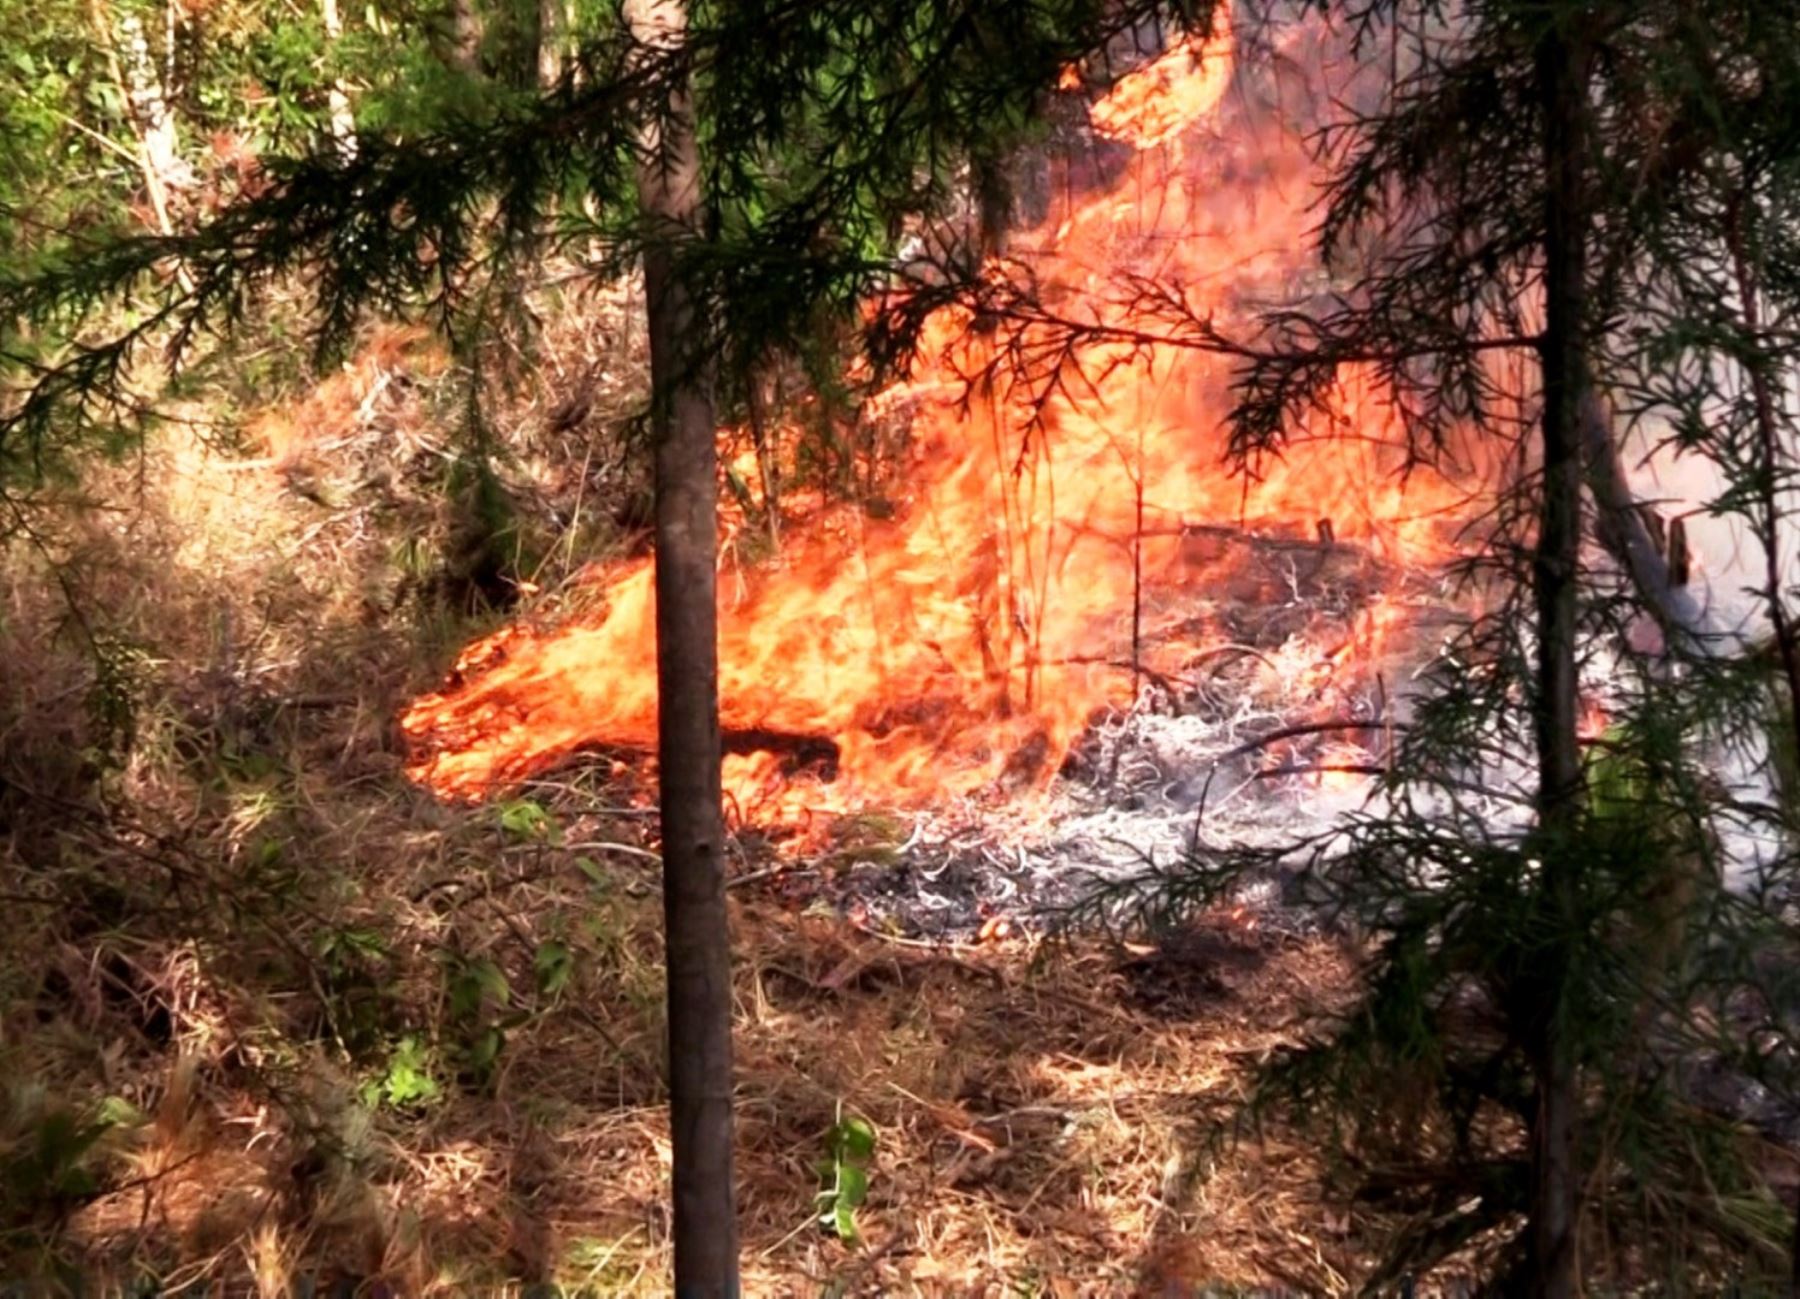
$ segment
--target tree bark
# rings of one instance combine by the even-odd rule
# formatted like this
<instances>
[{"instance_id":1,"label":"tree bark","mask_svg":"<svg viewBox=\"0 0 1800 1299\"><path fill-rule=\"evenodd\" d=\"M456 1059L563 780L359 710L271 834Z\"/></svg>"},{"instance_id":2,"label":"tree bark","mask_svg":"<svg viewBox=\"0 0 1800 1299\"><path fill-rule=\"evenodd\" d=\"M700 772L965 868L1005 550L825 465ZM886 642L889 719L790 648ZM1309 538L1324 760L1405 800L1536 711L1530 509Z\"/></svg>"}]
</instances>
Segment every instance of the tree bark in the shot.
<instances>
[{"instance_id":1,"label":"tree bark","mask_svg":"<svg viewBox=\"0 0 1800 1299\"><path fill-rule=\"evenodd\" d=\"M980 256L985 257L1002 252L1012 225L1013 199L1007 160L989 155L979 155L971 161L971 179L977 223L977 250Z\"/></svg>"},{"instance_id":2,"label":"tree bark","mask_svg":"<svg viewBox=\"0 0 1800 1299\"><path fill-rule=\"evenodd\" d=\"M511 0L505 11L504 47L500 52L502 63L501 72L507 84L524 91L541 88L545 38L544 7L539 0Z\"/></svg>"},{"instance_id":3,"label":"tree bark","mask_svg":"<svg viewBox=\"0 0 1800 1299\"><path fill-rule=\"evenodd\" d=\"M1585 377L1586 258L1589 221L1583 191L1583 164L1587 150L1586 57L1576 36L1565 29L1555 14L1536 51L1536 73L1544 111L1545 217L1545 327L1540 347L1543 381L1541 433L1542 486L1537 543L1532 564L1538 635L1534 711L1538 771L1536 855L1541 862L1542 915L1550 939L1535 988L1531 1041L1538 1105L1534 1132L1530 1238L1535 1296L1568 1299L1578 1293L1579 1174L1576 1160L1581 1081L1566 1022L1572 946L1579 934L1576 833L1580 816L1583 778L1579 753L1576 663L1577 594L1582 473L1581 414Z\"/></svg>"},{"instance_id":4,"label":"tree bark","mask_svg":"<svg viewBox=\"0 0 1800 1299\"><path fill-rule=\"evenodd\" d=\"M1705 612L1690 590L1679 581L1660 545L1647 527L1622 463L1612 413L1589 379L1581 395L1579 420L1586 483L1596 508L1597 537L1619 564L1668 644L1698 657L1712 654Z\"/></svg>"},{"instance_id":5,"label":"tree bark","mask_svg":"<svg viewBox=\"0 0 1800 1299\"><path fill-rule=\"evenodd\" d=\"M340 156L348 158L354 155L356 148L354 113L347 87L341 79L334 78L328 87L327 96L330 134ZM338 0L322 0L322 19L328 51L336 46L342 35L342 24Z\"/></svg>"},{"instance_id":6,"label":"tree bark","mask_svg":"<svg viewBox=\"0 0 1800 1299\"><path fill-rule=\"evenodd\" d=\"M450 0L448 43L446 58L451 67L474 76L480 72L480 53L483 36L483 24L474 0Z\"/></svg>"},{"instance_id":7,"label":"tree bark","mask_svg":"<svg viewBox=\"0 0 1800 1299\"><path fill-rule=\"evenodd\" d=\"M675 1293L683 1299L738 1295L734 1188L729 933L726 907L717 679L716 558L716 443L712 379L690 295L677 272L677 248L702 235L704 209L690 89L684 84L673 88L666 103L646 104L646 137L639 182L647 242L644 260L653 387L659 778L663 853L672 1145ZM686 32L682 0L627 0L625 15L635 38L651 51L676 48Z\"/></svg>"},{"instance_id":8,"label":"tree bark","mask_svg":"<svg viewBox=\"0 0 1800 1299\"><path fill-rule=\"evenodd\" d=\"M562 0L535 0L538 7L536 60L537 65L536 76L538 87L542 90L552 89L561 81L564 73L564 46L567 22Z\"/></svg>"},{"instance_id":9,"label":"tree bark","mask_svg":"<svg viewBox=\"0 0 1800 1299\"><path fill-rule=\"evenodd\" d=\"M175 231L170 206L170 191L181 169L175 120L163 82L156 69L142 21L136 14L127 13L120 19L116 36L112 18L103 0L89 0L89 15L113 78L125 100L127 115L137 146L137 160L157 232L167 237ZM185 287L189 277L184 265L179 272Z\"/></svg>"}]
</instances>

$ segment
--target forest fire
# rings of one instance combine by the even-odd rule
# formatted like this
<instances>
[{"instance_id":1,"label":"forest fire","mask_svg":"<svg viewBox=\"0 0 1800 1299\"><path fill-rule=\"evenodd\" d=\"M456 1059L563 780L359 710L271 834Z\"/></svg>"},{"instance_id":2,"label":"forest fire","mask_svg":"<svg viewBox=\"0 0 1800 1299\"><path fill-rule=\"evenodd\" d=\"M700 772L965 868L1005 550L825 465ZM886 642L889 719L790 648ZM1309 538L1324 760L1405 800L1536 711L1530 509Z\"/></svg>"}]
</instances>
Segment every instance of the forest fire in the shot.
<instances>
[{"instance_id":1,"label":"forest fire","mask_svg":"<svg viewBox=\"0 0 1800 1299\"><path fill-rule=\"evenodd\" d=\"M1463 489L1423 471L1401 478L1394 419L1373 376L1346 366L1330 410L1317 412L1286 455L1247 478L1224 464L1222 423L1230 404L1231 359L1177 342L1083 341L1052 384L1016 369L1037 322L979 323L958 309L933 316L911 375L876 399L910 420L909 496L890 520L840 510L785 538L778 562L721 582L720 682L728 796L745 819L787 825L812 812L926 804L995 787L1012 794L1046 784L1098 708L1129 703L1139 668L1181 668L1183 655L1228 638L1205 613L1230 587L1242 550L1195 545L1208 534L1269 540L1315 554L1353 546L1401 569L1443 559L1450 526L1469 513ZM1117 181L1014 240L998 276L1026 267L1039 296L1112 331L1156 332L1122 287L1151 280L1176 292L1198 318L1245 321L1306 274L1310 162L1295 136L1246 131L1224 93L1232 72L1224 20L1207 43L1176 48L1115 84L1090 110L1096 133L1140 148ZM651 750L656 716L651 568L645 559L607 571L602 615L548 631L517 624L468 648L448 689L417 700L402 720L415 752L412 775L446 797L479 798L585 748ZM1376 604L1344 642L1309 647L1303 671L1350 674L1394 632L1399 606ZM1183 591L1181 607L1145 599L1145 591Z\"/></svg>"},{"instance_id":2,"label":"forest fire","mask_svg":"<svg viewBox=\"0 0 1800 1299\"><path fill-rule=\"evenodd\" d=\"M1123 141L1142 151L1172 140L1215 107L1229 85L1232 66L1228 6L1221 4L1215 9L1210 33L1181 42L1145 67L1125 77L1090 108L1090 120L1097 135Z\"/></svg>"}]
</instances>

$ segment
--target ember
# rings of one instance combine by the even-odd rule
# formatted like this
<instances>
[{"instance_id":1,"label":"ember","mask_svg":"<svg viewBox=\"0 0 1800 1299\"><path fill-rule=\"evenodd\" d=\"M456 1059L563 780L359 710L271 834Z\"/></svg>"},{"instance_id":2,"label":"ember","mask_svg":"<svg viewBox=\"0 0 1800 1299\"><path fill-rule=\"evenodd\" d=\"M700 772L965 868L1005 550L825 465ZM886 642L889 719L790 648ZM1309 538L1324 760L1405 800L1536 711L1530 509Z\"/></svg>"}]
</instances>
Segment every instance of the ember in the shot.
<instances>
[{"instance_id":1,"label":"ember","mask_svg":"<svg viewBox=\"0 0 1800 1299\"><path fill-rule=\"evenodd\" d=\"M1233 639L1204 612L1243 578L1242 551L1217 537L1292 549L1299 565L1351 550L1400 568L1439 561L1467 500L1462 488L1422 471L1403 478L1394 416L1372 376L1346 365L1333 403L1284 457L1246 479L1224 464L1220 427L1231 401L1229 359L1173 342L1087 343L1051 390L1010 358L1031 354L947 308L931 318L912 374L875 401L912 414L911 496L887 519L824 515L786 538L779 563L724 586L720 636L722 718L728 734L753 738L727 748L723 780L739 814L769 826L867 805L920 806L958 795L1043 788L1098 709L1127 702L1158 655ZM1291 291L1304 272L1309 163L1299 139L1258 131L1255 153L1225 91L1232 69L1224 18L1209 41L1175 49L1117 83L1091 110L1095 131L1147 150L1119 183L1013 240L998 277L1026 267L1042 299L1071 303L1092 323L1156 334L1124 288L1151 273L1199 316L1228 323ZM592 746L651 748L656 716L651 568L644 559L604 573L605 611L595 619L548 630L519 624L468 648L448 689L415 701L402 722L414 746L413 776L447 797L476 798ZM1302 651L1312 673L1357 672L1356 656L1375 656L1403 606L1375 604L1349 639ZM1187 602L1143 621L1145 589L1181 589ZM1265 592L1275 602L1298 580L1291 565Z\"/></svg>"}]
</instances>

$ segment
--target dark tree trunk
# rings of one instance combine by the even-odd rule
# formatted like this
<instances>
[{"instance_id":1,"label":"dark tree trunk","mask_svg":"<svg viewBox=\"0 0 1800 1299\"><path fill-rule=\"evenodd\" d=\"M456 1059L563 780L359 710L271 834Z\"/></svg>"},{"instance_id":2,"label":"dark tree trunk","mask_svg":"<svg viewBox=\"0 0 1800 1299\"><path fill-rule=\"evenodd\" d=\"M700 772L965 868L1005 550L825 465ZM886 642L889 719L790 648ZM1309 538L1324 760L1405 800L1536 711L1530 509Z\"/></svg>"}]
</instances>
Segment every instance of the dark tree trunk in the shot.
<instances>
[{"instance_id":1,"label":"dark tree trunk","mask_svg":"<svg viewBox=\"0 0 1800 1299\"><path fill-rule=\"evenodd\" d=\"M539 0L509 0L505 15L506 22L504 47L500 54L502 62L501 71L507 83L521 90L530 90L540 86L540 71L544 55L544 9Z\"/></svg>"},{"instance_id":2,"label":"dark tree trunk","mask_svg":"<svg viewBox=\"0 0 1800 1299\"><path fill-rule=\"evenodd\" d=\"M1537 842L1548 949L1534 980L1531 1042L1538 1106L1533 1135L1534 1170L1530 1230L1535 1295L1566 1299L1578 1293L1577 1250L1579 1203L1577 1156L1580 1080L1566 1016L1571 947L1578 937L1578 860L1574 841L1581 812L1582 775L1577 735L1576 634L1582 456L1580 416L1584 378L1587 230L1583 185L1587 114L1585 57L1578 41L1553 19L1537 50L1537 74L1544 111L1544 157L1547 184L1545 243L1545 329L1543 337L1542 497L1533 567L1538 641L1534 711L1538 768Z\"/></svg>"},{"instance_id":3,"label":"dark tree trunk","mask_svg":"<svg viewBox=\"0 0 1800 1299\"><path fill-rule=\"evenodd\" d=\"M712 384L690 298L675 270L675 249L703 229L703 205L691 99L686 87L675 89L668 104L647 105L651 122L639 182L649 244L644 259L653 385L656 616L659 713L658 750L664 880L673 1178L674 1283L681 1299L721 1299L738 1294L734 1184L729 940L726 908L717 680L716 569L716 449ZM628 0L626 16L635 37L649 47L671 47L684 37L685 16L681 0Z\"/></svg>"},{"instance_id":4,"label":"dark tree trunk","mask_svg":"<svg viewBox=\"0 0 1800 1299\"><path fill-rule=\"evenodd\" d=\"M977 224L978 251L983 257L1003 251L1012 223L1014 202L1007 160L987 155L981 155L973 159L971 168Z\"/></svg>"}]
</instances>

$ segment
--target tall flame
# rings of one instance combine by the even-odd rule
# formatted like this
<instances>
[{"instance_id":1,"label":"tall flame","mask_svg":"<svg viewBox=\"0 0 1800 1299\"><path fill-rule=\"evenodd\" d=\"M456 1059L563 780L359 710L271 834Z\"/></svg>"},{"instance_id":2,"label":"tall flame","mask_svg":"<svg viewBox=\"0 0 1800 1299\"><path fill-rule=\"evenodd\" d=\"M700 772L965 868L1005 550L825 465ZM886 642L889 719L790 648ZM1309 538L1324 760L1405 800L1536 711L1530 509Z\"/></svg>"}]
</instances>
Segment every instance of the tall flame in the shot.
<instances>
[{"instance_id":1,"label":"tall flame","mask_svg":"<svg viewBox=\"0 0 1800 1299\"><path fill-rule=\"evenodd\" d=\"M1229 361L1170 343L1083 344L1054 391L1014 380L998 337L957 308L930 319L913 375L876 399L911 412L910 497L892 521L842 512L822 516L766 569L720 584L720 685L724 726L737 734L817 737L836 745L831 779L795 772L776 744L726 757L726 788L743 815L781 822L811 811L925 803L994 786L1045 782L1096 708L1130 694L1131 674L1118 671L1137 580L1204 586L1225 576L1183 568L1182 527L1213 522L1309 535L1327 517L1337 536L1409 562L1433 557L1441 543L1434 515L1462 499L1450 484L1418 474L1401 483L1381 391L1368 374L1345 369L1330 422L1359 436L1308 438L1256 480L1234 474L1222 463L1220 427L1229 402ZM1207 41L1182 46L1118 83L1092 109L1097 131L1144 148L1119 184L1015 242L1008 264L1029 266L1041 300L1078 302L1094 322L1128 327L1141 323L1129 296L1113 291L1133 275L1177 288L1198 313L1230 320L1281 294L1305 268L1309 163L1297 139L1188 142L1219 115L1232 61L1223 19ZM448 689L417 700L402 719L417 754L413 775L444 795L471 798L529 775L587 745L650 748L656 721L652 568L640 560L606 572L603 614L550 631L517 624L468 648ZM995 380L970 389L964 376L990 368Z\"/></svg>"},{"instance_id":2,"label":"tall flame","mask_svg":"<svg viewBox=\"0 0 1800 1299\"><path fill-rule=\"evenodd\" d=\"M1165 144L1214 109L1230 84L1232 65L1228 7L1221 3L1214 9L1211 32L1197 34L1177 44L1145 67L1123 78L1091 108L1090 121L1097 135L1123 141L1141 150Z\"/></svg>"}]
</instances>

